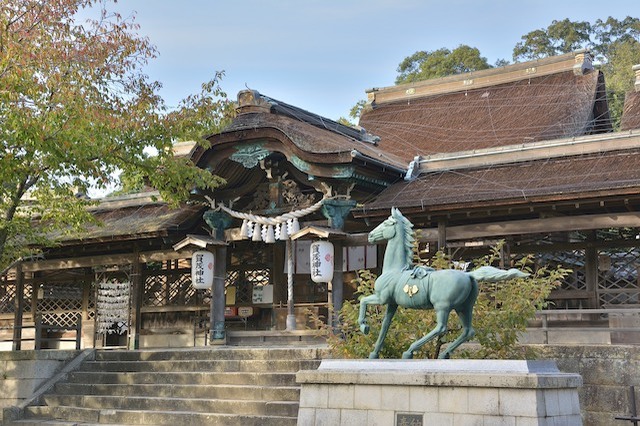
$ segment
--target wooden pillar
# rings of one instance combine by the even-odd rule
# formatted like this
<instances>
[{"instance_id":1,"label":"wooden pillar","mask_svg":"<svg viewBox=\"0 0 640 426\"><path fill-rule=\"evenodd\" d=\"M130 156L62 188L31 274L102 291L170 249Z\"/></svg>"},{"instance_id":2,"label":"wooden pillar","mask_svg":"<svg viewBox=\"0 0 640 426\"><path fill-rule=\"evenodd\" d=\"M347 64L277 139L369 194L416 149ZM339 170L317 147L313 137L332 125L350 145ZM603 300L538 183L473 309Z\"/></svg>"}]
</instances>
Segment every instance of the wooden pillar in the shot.
<instances>
[{"instance_id":1,"label":"wooden pillar","mask_svg":"<svg viewBox=\"0 0 640 426\"><path fill-rule=\"evenodd\" d=\"M214 275L211 293L210 320L210 344L226 344L226 340L224 310L226 304L225 293L225 289L227 258L227 248L225 244L224 246L216 246L214 252ZM204 220L211 229L212 236L216 239L222 241L225 239L224 231L231 224L232 220L230 216L221 211L209 210L203 214Z\"/></svg>"},{"instance_id":2,"label":"wooden pillar","mask_svg":"<svg viewBox=\"0 0 640 426\"><path fill-rule=\"evenodd\" d=\"M133 312L131 315L132 324L130 324L129 329L128 349L140 349L141 314L142 302L144 291L144 283L141 274L141 264L138 250L136 248L134 255L132 266L131 275L132 297L133 297L132 304Z\"/></svg>"},{"instance_id":3,"label":"wooden pillar","mask_svg":"<svg viewBox=\"0 0 640 426\"><path fill-rule=\"evenodd\" d=\"M89 342L83 338L85 333L84 327L89 323L89 304L91 292L91 282L89 279L90 275L87 274L87 270L83 268L82 291L82 300L81 313L79 316L79 321L78 323L80 328L78 332L80 340L80 344L82 348L82 342L85 341L88 347ZM91 339L91 345L95 348L95 332Z\"/></svg>"},{"instance_id":4,"label":"wooden pillar","mask_svg":"<svg viewBox=\"0 0 640 426\"><path fill-rule=\"evenodd\" d=\"M13 334L13 343L12 347L14 351L21 350L22 331L24 308L24 274L22 268L22 262L18 262L16 266L16 285L15 306L15 310Z\"/></svg>"},{"instance_id":5,"label":"wooden pillar","mask_svg":"<svg viewBox=\"0 0 640 426\"><path fill-rule=\"evenodd\" d=\"M82 282L82 304L81 308L82 312L82 319L86 322L89 318L89 303L91 288L91 283L87 279L87 275L84 275Z\"/></svg>"},{"instance_id":6,"label":"wooden pillar","mask_svg":"<svg viewBox=\"0 0 640 426\"><path fill-rule=\"evenodd\" d=\"M210 330L210 344L226 344L225 324L224 311L226 302L225 297L225 282L226 276L227 246L220 246L215 248L214 265L214 276L212 288L212 292L210 312L211 323Z\"/></svg>"},{"instance_id":7,"label":"wooden pillar","mask_svg":"<svg viewBox=\"0 0 640 426\"><path fill-rule=\"evenodd\" d=\"M339 327L339 316L338 314L342 307L343 301L344 276L343 267L343 246L342 242L338 242L334 242L334 269L333 278L331 283L332 287L332 302L334 313L331 318L331 324L335 327Z\"/></svg>"},{"instance_id":8,"label":"wooden pillar","mask_svg":"<svg viewBox=\"0 0 640 426\"><path fill-rule=\"evenodd\" d=\"M587 308L600 308L597 295L598 277L598 254L597 249L594 245L595 239L595 232L590 232L587 239L588 243L585 249L585 274L586 288L590 296Z\"/></svg>"},{"instance_id":9,"label":"wooden pillar","mask_svg":"<svg viewBox=\"0 0 640 426\"><path fill-rule=\"evenodd\" d=\"M446 222L444 221L439 221L438 224L438 250L444 250L446 247L447 242L446 229Z\"/></svg>"},{"instance_id":10,"label":"wooden pillar","mask_svg":"<svg viewBox=\"0 0 640 426\"><path fill-rule=\"evenodd\" d=\"M286 240L287 248L287 265L288 269L287 278L287 303L286 330L288 331L292 331L296 329L296 323L294 301L293 286L294 264L294 244L290 238Z\"/></svg>"},{"instance_id":11,"label":"wooden pillar","mask_svg":"<svg viewBox=\"0 0 640 426\"><path fill-rule=\"evenodd\" d=\"M333 304L334 314L330 319L330 323L335 327L339 326L338 319L338 313L342 307L344 290L343 253L343 243L332 240L334 247L334 270L332 280L329 284L331 291L331 297L330 302ZM328 220L328 225L333 229L340 230L344 230L345 219L356 204L356 200L347 199L325 199L322 208L322 213Z\"/></svg>"}]
</instances>

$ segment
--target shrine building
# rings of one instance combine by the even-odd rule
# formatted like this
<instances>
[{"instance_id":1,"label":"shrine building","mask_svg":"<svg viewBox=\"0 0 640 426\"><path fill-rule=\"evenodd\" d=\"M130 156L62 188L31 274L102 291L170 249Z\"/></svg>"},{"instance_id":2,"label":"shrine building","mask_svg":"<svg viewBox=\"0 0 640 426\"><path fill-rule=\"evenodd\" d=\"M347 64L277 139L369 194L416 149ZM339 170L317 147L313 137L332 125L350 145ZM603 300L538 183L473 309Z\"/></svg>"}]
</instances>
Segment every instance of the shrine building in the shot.
<instances>
[{"instance_id":1,"label":"shrine building","mask_svg":"<svg viewBox=\"0 0 640 426\"><path fill-rule=\"evenodd\" d=\"M104 199L90 210L102 225L90 225L79 235L60 237L57 246L44 248L38 256L17 260L0 277L0 350L57 347L181 347L217 344L318 341L309 312L335 322L333 309L354 298L356 272L365 268L379 273L384 246L369 245L366 235L396 207L413 223L419 238L419 256L426 260L440 249L461 260L471 260L503 240L502 266L530 253L539 265L562 265L573 272L551 296L554 309L595 310L638 308L640 301L640 67L636 66L635 91L627 95L620 129L614 132L606 97L606 76L593 66L589 51L578 52L449 77L369 90L358 128L344 125L250 89L238 93L236 116L228 127L208 137L209 149L188 141L175 145L175 153L225 179L227 184L209 192L194 188L191 201L173 210L152 191ZM322 260L332 258L329 271Z\"/></svg>"}]
</instances>

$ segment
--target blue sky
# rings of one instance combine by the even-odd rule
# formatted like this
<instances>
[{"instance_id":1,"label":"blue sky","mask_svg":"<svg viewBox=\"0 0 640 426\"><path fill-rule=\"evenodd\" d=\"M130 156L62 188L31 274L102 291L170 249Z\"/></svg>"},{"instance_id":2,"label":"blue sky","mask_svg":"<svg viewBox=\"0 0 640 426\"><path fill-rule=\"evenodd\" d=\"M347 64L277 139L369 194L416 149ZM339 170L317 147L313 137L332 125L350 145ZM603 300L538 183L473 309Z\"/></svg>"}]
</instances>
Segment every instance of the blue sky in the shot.
<instances>
[{"instance_id":1,"label":"blue sky","mask_svg":"<svg viewBox=\"0 0 640 426\"><path fill-rule=\"evenodd\" d=\"M638 16L637 0L582 1L566 0L423 0L154 0L121 0L116 6L125 16L135 11L141 34L148 36L161 54L146 69L150 77L163 83L162 94L168 104L175 106L184 97L199 90L200 84L212 78L216 71L226 71L221 85L231 99L235 99L238 91L249 87L271 97L333 119L345 116L357 101L366 98L365 89L393 85L398 64L406 57L420 50L433 50L443 47L452 49L463 43L475 47L493 64L499 59L511 59L512 49L524 34L536 29L545 28L554 20L570 19L592 22L612 16L620 20L628 15Z\"/></svg>"}]
</instances>

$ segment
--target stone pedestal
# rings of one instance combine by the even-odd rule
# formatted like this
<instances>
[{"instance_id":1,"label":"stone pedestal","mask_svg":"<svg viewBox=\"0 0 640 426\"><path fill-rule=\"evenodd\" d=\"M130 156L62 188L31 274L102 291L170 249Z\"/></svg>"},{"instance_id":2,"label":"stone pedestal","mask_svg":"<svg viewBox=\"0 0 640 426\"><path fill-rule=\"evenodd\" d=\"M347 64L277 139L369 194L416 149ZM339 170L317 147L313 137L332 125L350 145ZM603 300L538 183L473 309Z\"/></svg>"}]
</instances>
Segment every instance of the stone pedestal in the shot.
<instances>
[{"instance_id":1,"label":"stone pedestal","mask_svg":"<svg viewBox=\"0 0 640 426\"><path fill-rule=\"evenodd\" d=\"M389 426L414 425L511 425L516 426L541 425L582 425L577 388L583 383L580 375L559 372L554 361L486 360L323 360L318 370L305 370L297 373L297 380L301 387L298 425L382 425Z\"/></svg>"}]
</instances>

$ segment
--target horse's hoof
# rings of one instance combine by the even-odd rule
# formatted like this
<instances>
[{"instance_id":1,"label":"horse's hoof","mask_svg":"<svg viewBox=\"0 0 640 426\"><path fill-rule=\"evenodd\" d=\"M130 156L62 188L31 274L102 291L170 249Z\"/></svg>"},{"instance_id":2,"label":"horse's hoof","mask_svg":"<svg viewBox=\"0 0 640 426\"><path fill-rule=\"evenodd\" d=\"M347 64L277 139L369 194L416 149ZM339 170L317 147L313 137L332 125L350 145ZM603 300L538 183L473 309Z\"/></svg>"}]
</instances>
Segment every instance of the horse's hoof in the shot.
<instances>
[{"instance_id":1,"label":"horse's hoof","mask_svg":"<svg viewBox=\"0 0 640 426\"><path fill-rule=\"evenodd\" d=\"M369 355L369 359L378 359L379 357L378 353L374 352L371 352Z\"/></svg>"},{"instance_id":2,"label":"horse's hoof","mask_svg":"<svg viewBox=\"0 0 640 426\"><path fill-rule=\"evenodd\" d=\"M370 328L371 327L367 324L361 324L360 327L361 332L366 335L367 334L369 334Z\"/></svg>"},{"instance_id":3,"label":"horse's hoof","mask_svg":"<svg viewBox=\"0 0 640 426\"><path fill-rule=\"evenodd\" d=\"M409 351L407 351L402 354L402 359L412 359L413 357L413 353Z\"/></svg>"},{"instance_id":4,"label":"horse's hoof","mask_svg":"<svg viewBox=\"0 0 640 426\"><path fill-rule=\"evenodd\" d=\"M438 358L441 359L450 359L450 353L445 352L445 353L440 354Z\"/></svg>"}]
</instances>

